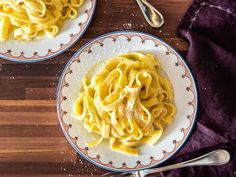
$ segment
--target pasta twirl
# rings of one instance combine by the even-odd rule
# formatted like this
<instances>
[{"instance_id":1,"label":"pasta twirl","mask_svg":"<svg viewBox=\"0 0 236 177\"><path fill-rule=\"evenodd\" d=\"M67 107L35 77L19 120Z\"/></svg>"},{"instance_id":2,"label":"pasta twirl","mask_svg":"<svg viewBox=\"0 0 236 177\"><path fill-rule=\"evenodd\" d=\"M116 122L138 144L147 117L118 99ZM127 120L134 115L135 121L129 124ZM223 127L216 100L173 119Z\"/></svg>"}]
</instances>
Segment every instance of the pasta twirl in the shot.
<instances>
[{"instance_id":1,"label":"pasta twirl","mask_svg":"<svg viewBox=\"0 0 236 177\"><path fill-rule=\"evenodd\" d=\"M100 135L100 138L94 141L87 143L86 146L94 146L100 143L105 139L109 139L111 148L113 150L132 155L138 155L139 153L136 147L148 143L151 145L155 145L163 133L165 127L172 123L176 110L174 103L173 89L171 84L167 77L163 74L160 66L156 59L151 55L146 55L136 52L134 53L128 53L108 60L103 69L89 80L85 78L83 83L83 87L75 104L75 117L83 122L84 127L90 132Z\"/></svg>"},{"instance_id":2,"label":"pasta twirl","mask_svg":"<svg viewBox=\"0 0 236 177\"><path fill-rule=\"evenodd\" d=\"M34 39L39 36L45 34L50 37L53 37L58 34L59 30L63 23L65 19L69 19L69 18L73 19L77 17L77 8L83 4L84 0L0 0L0 41L4 41L8 39L11 32L13 32L14 38L20 40L30 40Z\"/></svg>"}]
</instances>

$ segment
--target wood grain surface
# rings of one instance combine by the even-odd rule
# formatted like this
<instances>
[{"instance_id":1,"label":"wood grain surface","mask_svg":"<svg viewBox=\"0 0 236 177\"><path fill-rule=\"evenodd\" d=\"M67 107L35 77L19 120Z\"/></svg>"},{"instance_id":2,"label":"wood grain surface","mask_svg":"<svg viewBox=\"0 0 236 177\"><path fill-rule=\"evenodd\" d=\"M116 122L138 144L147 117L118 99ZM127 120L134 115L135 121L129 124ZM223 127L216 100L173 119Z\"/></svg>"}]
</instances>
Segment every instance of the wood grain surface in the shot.
<instances>
[{"instance_id":1,"label":"wood grain surface","mask_svg":"<svg viewBox=\"0 0 236 177\"><path fill-rule=\"evenodd\" d=\"M165 22L164 26L158 29L151 28L146 22L139 8L134 0L98 0L94 17L88 29L81 39L71 48L66 52L58 56L47 61L29 64L16 63L0 59L0 176L12 177L19 176L45 177L86 176L99 176L106 172L85 160L74 151L65 138L61 130L57 119L55 97L58 82L61 72L72 55L83 45L90 40L105 33L120 30L133 30L146 32L162 38L173 46L184 56L188 48L188 44L176 34L176 29L183 15L191 2L190 0L150 0L151 3L162 12L165 18Z\"/></svg>"}]
</instances>

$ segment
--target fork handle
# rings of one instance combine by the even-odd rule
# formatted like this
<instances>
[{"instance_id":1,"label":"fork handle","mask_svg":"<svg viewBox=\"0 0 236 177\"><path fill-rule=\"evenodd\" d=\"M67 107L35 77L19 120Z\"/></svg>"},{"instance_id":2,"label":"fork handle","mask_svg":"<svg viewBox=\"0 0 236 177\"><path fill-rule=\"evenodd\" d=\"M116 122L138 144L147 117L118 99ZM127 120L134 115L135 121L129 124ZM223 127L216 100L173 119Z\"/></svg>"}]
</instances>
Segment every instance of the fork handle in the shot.
<instances>
[{"instance_id":1,"label":"fork handle","mask_svg":"<svg viewBox=\"0 0 236 177\"><path fill-rule=\"evenodd\" d=\"M230 154L226 150L218 149L220 150L216 150L202 156L195 158L194 159L179 163L167 166L144 170L144 172L146 175L159 172L175 169L187 167L200 166L212 166L223 165L229 162L230 158Z\"/></svg>"}]
</instances>

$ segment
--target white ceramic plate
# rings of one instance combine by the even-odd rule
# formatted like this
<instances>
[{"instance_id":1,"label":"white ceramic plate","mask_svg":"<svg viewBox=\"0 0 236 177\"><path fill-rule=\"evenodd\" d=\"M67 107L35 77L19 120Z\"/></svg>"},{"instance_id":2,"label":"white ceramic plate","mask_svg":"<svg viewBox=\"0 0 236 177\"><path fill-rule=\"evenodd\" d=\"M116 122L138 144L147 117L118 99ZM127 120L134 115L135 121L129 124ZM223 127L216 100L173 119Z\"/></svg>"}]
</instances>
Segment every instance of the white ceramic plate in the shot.
<instances>
[{"instance_id":1,"label":"white ceramic plate","mask_svg":"<svg viewBox=\"0 0 236 177\"><path fill-rule=\"evenodd\" d=\"M146 34L138 32L127 32L115 32L98 37L81 48L72 58L68 63L61 77L58 88L57 99L57 109L59 121L63 131L66 137L75 150L88 160L101 167L115 171L127 171L138 170L151 167L160 164L175 154L185 142L191 131L195 121L197 109L197 92L195 83L192 75L188 67L182 58L174 49L164 42L156 37ZM158 143L153 147L146 145L140 147L141 156L135 157L126 155L110 150L109 144L106 141L94 148L89 148L85 147L85 143L93 139L93 135L89 134L83 126L81 122L70 116L73 111L74 104L78 96L81 86L82 81L87 72L95 65L92 74L96 73L102 66L105 61L110 58L130 51L137 51L145 53L150 53L156 56L164 70L167 74L173 85L177 109L177 113L175 117L174 123L166 128L163 135Z\"/></svg>"},{"instance_id":2,"label":"white ceramic plate","mask_svg":"<svg viewBox=\"0 0 236 177\"><path fill-rule=\"evenodd\" d=\"M71 19L66 21L62 28L57 36L53 38L43 37L42 39L31 41L19 41L14 39L10 39L5 42L0 42L0 57L9 60L19 62L36 62L45 60L53 57L60 54L65 51L75 43L83 34L87 28L92 18L95 8L96 4L96 0L86 0L82 6L78 8L78 12L79 16L75 19Z\"/></svg>"}]
</instances>

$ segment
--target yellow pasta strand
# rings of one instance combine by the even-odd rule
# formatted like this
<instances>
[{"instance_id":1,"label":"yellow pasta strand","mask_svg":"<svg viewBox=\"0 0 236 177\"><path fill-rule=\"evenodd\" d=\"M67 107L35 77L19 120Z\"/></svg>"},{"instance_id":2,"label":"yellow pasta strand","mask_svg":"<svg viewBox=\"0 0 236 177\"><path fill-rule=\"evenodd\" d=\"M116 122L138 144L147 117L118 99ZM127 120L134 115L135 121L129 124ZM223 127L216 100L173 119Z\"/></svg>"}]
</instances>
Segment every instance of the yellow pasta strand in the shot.
<instances>
[{"instance_id":1,"label":"yellow pasta strand","mask_svg":"<svg viewBox=\"0 0 236 177\"><path fill-rule=\"evenodd\" d=\"M8 39L8 36L10 25L11 27L10 23L10 19L7 17L5 16L1 18L0 23L0 40L4 41Z\"/></svg>"},{"instance_id":2,"label":"yellow pasta strand","mask_svg":"<svg viewBox=\"0 0 236 177\"><path fill-rule=\"evenodd\" d=\"M41 36L42 34L46 34L48 37L52 37L56 36L59 32L59 30L63 23L65 19L75 19L78 15L77 8L83 4L85 0L0 0L0 41L5 41L9 38L9 34L12 32L15 39L20 40L31 40Z\"/></svg>"},{"instance_id":3,"label":"yellow pasta strand","mask_svg":"<svg viewBox=\"0 0 236 177\"><path fill-rule=\"evenodd\" d=\"M103 69L98 72L91 80L85 78L82 91L80 93L75 105L75 118L76 118L84 123L84 127L90 132L98 134L100 138L94 141L87 143L86 145L91 147L99 144L105 139L109 139L111 149L118 152L137 156L139 153L137 147L146 144L155 145L162 135L165 127L173 122L176 111L174 100L173 88L168 78L164 75L158 62L152 55L134 52L132 53L128 53L108 60Z\"/></svg>"}]
</instances>

